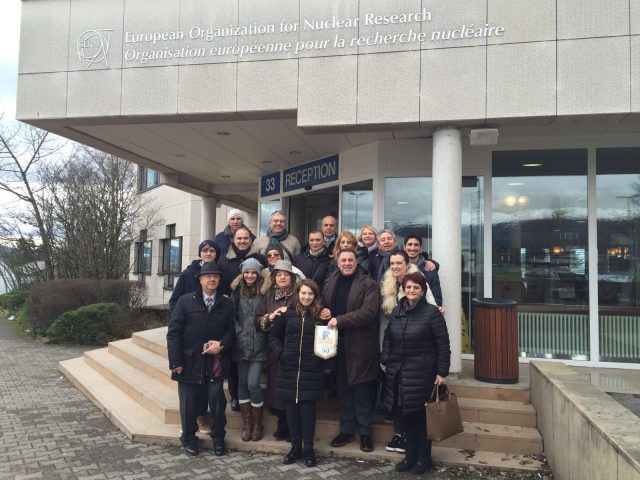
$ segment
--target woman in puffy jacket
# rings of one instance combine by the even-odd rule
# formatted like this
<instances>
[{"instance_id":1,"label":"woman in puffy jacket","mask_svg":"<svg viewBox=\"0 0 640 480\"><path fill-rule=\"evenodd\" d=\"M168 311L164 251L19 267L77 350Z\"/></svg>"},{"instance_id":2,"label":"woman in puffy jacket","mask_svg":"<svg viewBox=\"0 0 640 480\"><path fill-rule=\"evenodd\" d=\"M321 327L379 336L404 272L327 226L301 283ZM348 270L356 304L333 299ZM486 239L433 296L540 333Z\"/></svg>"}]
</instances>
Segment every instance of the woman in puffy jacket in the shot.
<instances>
[{"instance_id":1,"label":"woman in puffy jacket","mask_svg":"<svg viewBox=\"0 0 640 480\"><path fill-rule=\"evenodd\" d=\"M237 362L239 375L238 393L239 405L244 424L242 434L242 441L259 441L263 435L263 411L264 405L260 383L260 378L267 355L267 334L255 328L255 318L257 309L262 299L269 291L271 287L271 282L269 273L256 258L249 258L240 264L241 273L231 283L232 292L230 297L235 306L235 316L236 340L233 351L233 360Z\"/></svg>"},{"instance_id":2,"label":"woman in puffy jacket","mask_svg":"<svg viewBox=\"0 0 640 480\"><path fill-rule=\"evenodd\" d=\"M427 290L426 278L419 272L405 274L402 283L405 296L393 310L384 338L382 356L382 363L386 368L385 407L394 412L400 412L404 431L406 436L404 460L396 465L396 471L422 474L432 467L431 442L427 441L425 403L431 394L434 384L445 385L450 365L450 349L449 338L445 319L436 306L429 304L424 297Z\"/></svg>"},{"instance_id":3,"label":"woman in puffy jacket","mask_svg":"<svg viewBox=\"0 0 640 480\"><path fill-rule=\"evenodd\" d=\"M269 337L271 351L278 358L279 366L276 391L276 395L285 402L292 446L290 451L284 458L283 464L292 464L303 455L302 445L304 440L304 450L305 466L312 467L316 465L316 458L314 450L315 420L316 402L322 399L324 382L323 377L324 360L314 354L314 336L316 324L322 322L319 317L321 310L319 288L313 280L302 280L297 286L295 292L296 303L295 307L284 312L278 313Z\"/></svg>"}]
</instances>

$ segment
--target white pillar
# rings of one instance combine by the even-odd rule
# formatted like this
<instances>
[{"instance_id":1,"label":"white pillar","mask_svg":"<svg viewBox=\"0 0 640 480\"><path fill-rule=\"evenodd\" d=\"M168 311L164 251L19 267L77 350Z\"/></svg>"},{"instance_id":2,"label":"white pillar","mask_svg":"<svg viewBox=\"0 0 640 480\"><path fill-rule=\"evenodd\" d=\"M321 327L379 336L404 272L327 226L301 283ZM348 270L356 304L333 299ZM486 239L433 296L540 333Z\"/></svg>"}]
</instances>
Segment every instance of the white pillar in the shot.
<instances>
[{"instance_id":1,"label":"white pillar","mask_svg":"<svg viewBox=\"0 0 640 480\"><path fill-rule=\"evenodd\" d=\"M451 374L457 374L461 372L461 226L462 158L461 134L459 129L451 127L438 127L433 135L433 207L432 212L433 240L432 257L441 263L439 272L451 349Z\"/></svg>"},{"instance_id":2,"label":"white pillar","mask_svg":"<svg viewBox=\"0 0 640 480\"><path fill-rule=\"evenodd\" d=\"M213 197L202 197L201 214L200 237L200 241L206 239L213 239L215 236L217 199Z\"/></svg>"}]
</instances>

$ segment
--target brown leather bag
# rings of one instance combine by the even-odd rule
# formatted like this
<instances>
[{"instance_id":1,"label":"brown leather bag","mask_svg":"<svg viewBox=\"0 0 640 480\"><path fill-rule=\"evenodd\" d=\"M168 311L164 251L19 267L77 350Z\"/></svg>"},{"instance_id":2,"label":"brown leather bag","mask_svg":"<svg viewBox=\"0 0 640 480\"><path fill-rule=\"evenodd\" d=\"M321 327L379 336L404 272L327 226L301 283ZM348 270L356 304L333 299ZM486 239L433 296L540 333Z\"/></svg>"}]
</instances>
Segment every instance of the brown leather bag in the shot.
<instances>
[{"instance_id":1,"label":"brown leather bag","mask_svg":"<svg viewBox=\"0 0 640 480\"><path fill-rule=\"evenodd\" d=\"M439 389L440 385L435 385L430 398L425 404L427 429L427 439L434 441L439 442L457 434L463 432L463 427L457 401L456 395L447 390L441 394Z\"/></svg>"}]
</instances>

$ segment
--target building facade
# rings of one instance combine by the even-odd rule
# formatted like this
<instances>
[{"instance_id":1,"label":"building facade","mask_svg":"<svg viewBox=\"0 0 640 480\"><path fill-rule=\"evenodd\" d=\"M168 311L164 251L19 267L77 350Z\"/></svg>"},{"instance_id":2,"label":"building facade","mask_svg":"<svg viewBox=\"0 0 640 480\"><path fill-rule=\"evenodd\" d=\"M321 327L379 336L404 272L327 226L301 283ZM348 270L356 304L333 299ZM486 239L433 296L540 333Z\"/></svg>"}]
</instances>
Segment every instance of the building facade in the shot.
<instances>
[{"instance_id":1,"label":"building facade","mask_svg":"<svg viewBox=\"0 0 640 480\"><path fill-rule=\"evenodd\" d=\"M326 0L225 0L218 2L158 0L23 0L17 118L159 171L159 182L203 198L209 223L218 201L259 215L261 230L268 213L280 207L289 213L291 232L303 238L325 213L336 213L342 229L358 230L363 222L391 228L401 237L416 230L426 238L424 248L440 261L447 320L455 353L453 371L459 370L461 356L473 353L473 297L513 298L519 302L520 356L554 358L585 364L612 364L633 368L640 364L640 302L638 284L638 222L640 212L640 1L514 0Z\"/></svg>"}]
</instances>

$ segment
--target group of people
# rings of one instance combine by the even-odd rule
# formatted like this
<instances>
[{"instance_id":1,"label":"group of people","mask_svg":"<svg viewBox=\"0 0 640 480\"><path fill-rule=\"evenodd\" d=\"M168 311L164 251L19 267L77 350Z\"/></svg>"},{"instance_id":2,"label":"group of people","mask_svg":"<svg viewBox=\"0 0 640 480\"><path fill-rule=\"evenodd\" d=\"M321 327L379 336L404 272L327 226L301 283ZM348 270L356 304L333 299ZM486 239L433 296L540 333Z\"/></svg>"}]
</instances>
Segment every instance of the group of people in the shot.
<instances>
[{"instance_id":1,"label":"group of people","mask_svg":"<svg viewBox=\"0 0 640 480\"><path fill-rule=\"evenodd\" d=\"M409 234L400 249L391 230L378 231L371 225L364 225L357 239L350 231L337 232L337 219L326 215L319 230L310 231L305 246L287 231L287 218L281 210L271 214L267 235L256 238L244 224L241 211L231 210L228 216L228 226L212 240L204 240L198 247L199 258L186 268L175 286L170 301L171 314L167 336L171 377L178 382L183 450L187 455L197 455L196 431L211 434L215 455L225 454L226 399L222 381L227 378L233 409L240 410L243 421L242 441L259 441L263 435L264 404L278 418L274 438L290 440L292 446L283 463L290 464L302 459L309 468L317 464L314 448L316 405L325 392L326 361L314 353L314 331L319 324L338 331L337 355L331 360L340 404L340 431L331 441L332 448L342 447L359 436L361 451L372 452L372 420L377 397L393 420L395 433L385 449L406 454L395 470L423 473L431 467L431 444L427 439L424 405L435 384L445 384L450 362L450 349L438 273L439 265L422 253L422 240L418 234ZM259 382L264 366L267 370L267 388L264 396Z\"/></svg>"}]
</instances>

